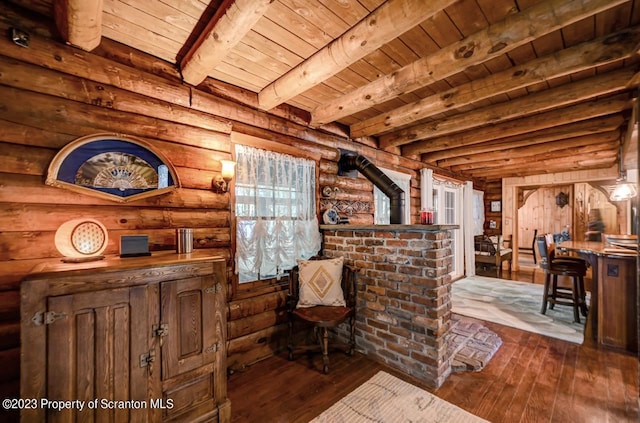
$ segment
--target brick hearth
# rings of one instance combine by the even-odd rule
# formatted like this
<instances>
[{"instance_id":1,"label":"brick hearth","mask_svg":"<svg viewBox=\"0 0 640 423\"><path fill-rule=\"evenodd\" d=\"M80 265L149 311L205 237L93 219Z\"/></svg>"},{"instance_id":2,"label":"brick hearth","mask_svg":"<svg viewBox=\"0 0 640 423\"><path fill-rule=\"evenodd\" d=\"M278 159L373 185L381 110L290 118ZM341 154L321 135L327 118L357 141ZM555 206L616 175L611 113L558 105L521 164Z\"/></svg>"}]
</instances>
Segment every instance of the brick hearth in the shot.
<instances>
[{"instance_id":1,"label":"brick hearth","mask_svg":"<svg viewBox=\"0 0 640 423\"><path fill-rule=\"evenodd\" d=\"M449 273L452 265L451 230L456 229L457 225L366 225L323 225L323 255L330 257L345 256L345 262L361 269L358 276L357 349L371 357L418 378L435 388L440 387L451 372L451 353L446 344L446 337L451 328L450 279ZM346 332L341 330L338 336L346 336Z\"/></svg>"}]
</instances>

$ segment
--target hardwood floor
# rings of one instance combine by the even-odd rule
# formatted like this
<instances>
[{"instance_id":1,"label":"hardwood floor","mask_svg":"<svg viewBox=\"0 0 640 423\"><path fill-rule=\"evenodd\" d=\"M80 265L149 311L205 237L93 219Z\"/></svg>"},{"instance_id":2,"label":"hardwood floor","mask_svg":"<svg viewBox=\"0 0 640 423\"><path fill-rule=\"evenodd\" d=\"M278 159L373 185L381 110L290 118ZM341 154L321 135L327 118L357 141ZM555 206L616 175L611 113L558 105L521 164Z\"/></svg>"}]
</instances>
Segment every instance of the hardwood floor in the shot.
<instances>
[{"instance_id":1,"label":"hardwood floor","mask_svg":"<svg viewBox=\"0 0 640 423\"><path fill-rule=\"evenodd\" d=\"M286 359L286 351L232 375L228 378L228 393L231 400L233 422L307 422L381 370L391 373L491 422L638 422L638 360L636 356L599 347L588 342L578 345L491 323L482 323L502 337L503 345L485 369L479 372L453 373L439 390L429 390L418 381L359 354L350 357L340 352L332 353L330 375L321 374L321 361L318 356L310 357L302 356L291 362ZM503 272L502 278L540 283L541 272L525 269L520 272Z\"/></svg>"}]
</instances>

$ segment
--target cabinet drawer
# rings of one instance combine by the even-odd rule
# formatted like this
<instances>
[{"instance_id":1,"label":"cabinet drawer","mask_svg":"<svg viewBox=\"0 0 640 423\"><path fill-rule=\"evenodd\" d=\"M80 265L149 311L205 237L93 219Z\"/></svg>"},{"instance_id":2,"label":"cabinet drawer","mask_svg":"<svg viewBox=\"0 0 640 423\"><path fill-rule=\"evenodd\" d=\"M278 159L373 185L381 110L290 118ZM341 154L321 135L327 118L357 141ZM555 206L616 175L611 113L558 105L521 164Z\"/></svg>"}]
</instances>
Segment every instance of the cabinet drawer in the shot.
<instances>
[{"instance_id":1,"label":"cabinet drawer","mask_svg":"<svg viewBox=\"0 0 640 423\"><path fill-rule=\"evenodd\" d=\"M211 411L215 410L215 404L214 388L215 378L213 373L208 373L195 376L189 382L179 384L164 391L165 402L170 400L172 403L172 408L166 409L165 418L170 419L173 417L181 414L188 410L196 408L203 410Z\"/></svg>"}]
</instances>

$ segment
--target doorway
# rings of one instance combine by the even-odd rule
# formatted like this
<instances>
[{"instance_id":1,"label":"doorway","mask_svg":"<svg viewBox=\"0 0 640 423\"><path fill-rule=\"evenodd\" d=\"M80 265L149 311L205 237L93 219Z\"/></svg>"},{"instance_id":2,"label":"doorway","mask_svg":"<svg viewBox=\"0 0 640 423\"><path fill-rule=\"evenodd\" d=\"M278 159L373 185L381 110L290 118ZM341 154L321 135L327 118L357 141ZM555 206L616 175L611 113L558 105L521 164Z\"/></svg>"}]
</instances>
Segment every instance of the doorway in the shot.
<instances>
[{"instance_id":1,"label":"doorway","mask_svg":"<svg viewBox=\"0 0 640 423\"><path fill-rule=\"evenodd\" d=\"M584 241L587 229L589 212L594 209L599 209L605 228L605 233L627 233L627 211L626 202L620 203L610 203L608 193L596 184L580 182L572 184L552 185L536 187L518 187L518 197L520 201L517 212L517 220L519 224L517 228L517 247L521 255L518 261L520 265L527 267L536 266L532 254L538 254L535 250L531 251L535 235L550 233L577 241Z\"/></svg>"}]
</instances>

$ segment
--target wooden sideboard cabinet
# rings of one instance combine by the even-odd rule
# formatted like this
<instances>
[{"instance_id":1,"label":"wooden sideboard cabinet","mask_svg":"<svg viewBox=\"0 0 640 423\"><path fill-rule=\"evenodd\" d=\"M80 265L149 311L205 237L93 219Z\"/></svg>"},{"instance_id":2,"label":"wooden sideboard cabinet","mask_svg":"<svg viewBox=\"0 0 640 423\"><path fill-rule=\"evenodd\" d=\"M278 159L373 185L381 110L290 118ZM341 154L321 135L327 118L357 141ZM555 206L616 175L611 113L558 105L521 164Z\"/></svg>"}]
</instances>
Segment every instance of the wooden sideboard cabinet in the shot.
<instances>
[{"instance_id":1,"label":"wooden sideboard cabinet","mask_svg":"<svg viewBox=\"0 0 640 423\"><path fill-rule=\"evenodd\" d=\"M21 285L21 399L29 399L31 407L22 409L22 422L121 421L140 422L203 421L226 422L230 420L230 404L226 394L226 265L224 259L197 252L179 255L172 252L162 252L141 258L109 258L96 262L76 264L64 263L45 263L25 278Z\"/></svg>"}]
</instances>

